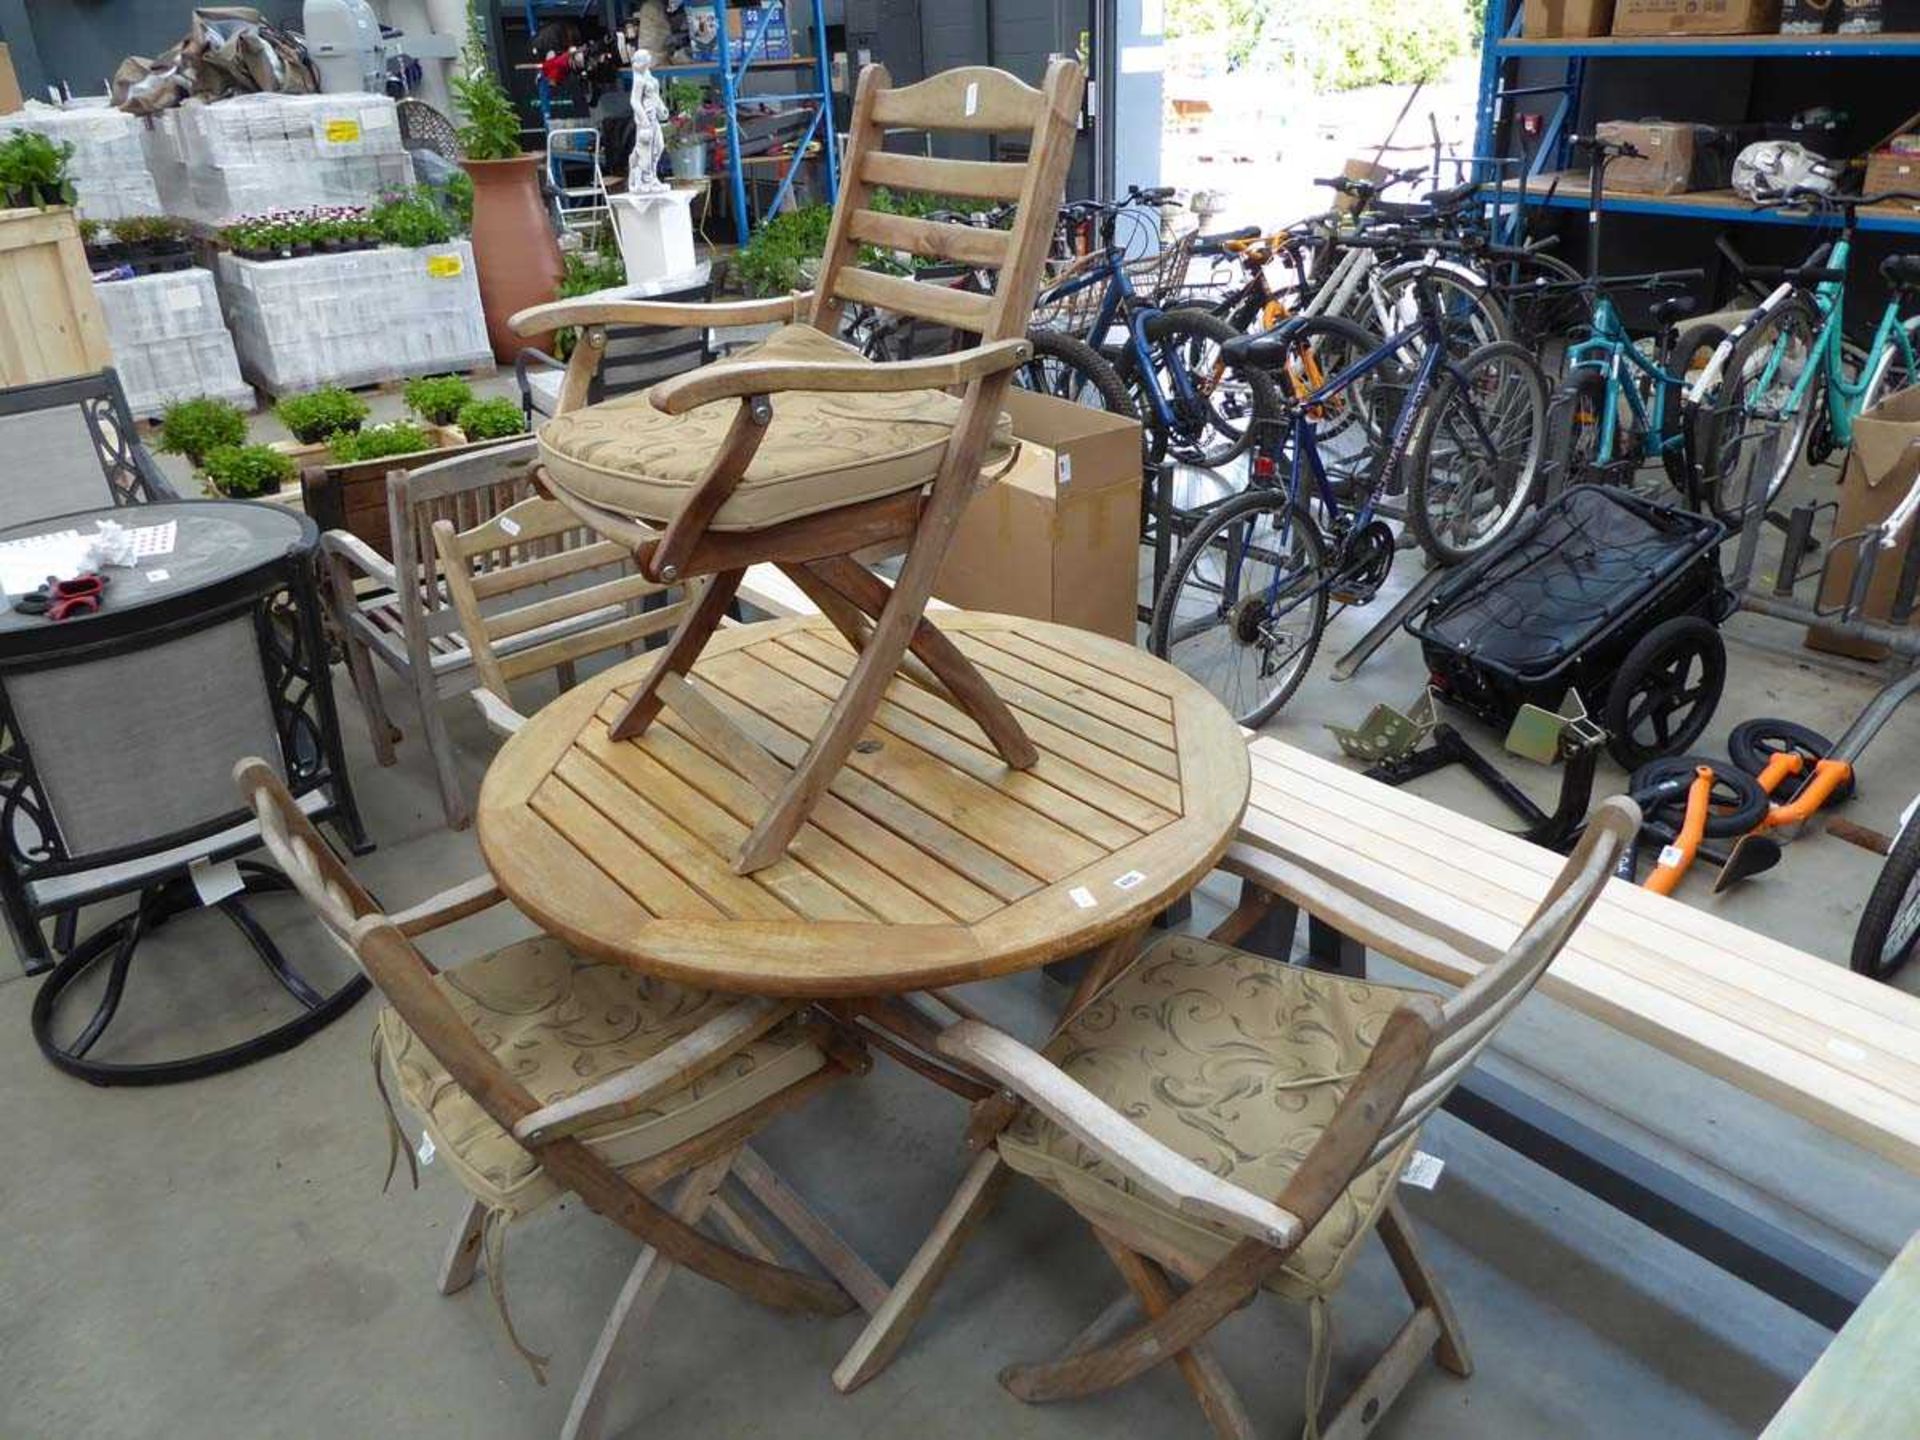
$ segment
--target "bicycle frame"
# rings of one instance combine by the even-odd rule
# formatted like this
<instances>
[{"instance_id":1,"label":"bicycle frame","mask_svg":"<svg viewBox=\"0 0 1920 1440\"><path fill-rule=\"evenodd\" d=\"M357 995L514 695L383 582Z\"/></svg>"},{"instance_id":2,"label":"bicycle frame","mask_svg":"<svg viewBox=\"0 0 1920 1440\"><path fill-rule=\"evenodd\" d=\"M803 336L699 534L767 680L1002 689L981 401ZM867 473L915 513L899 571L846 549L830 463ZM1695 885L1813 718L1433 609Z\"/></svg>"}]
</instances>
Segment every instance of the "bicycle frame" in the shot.
<instances>
[{"instance_id":1,"label":"bicycle frame","mask_svg":"<svg viewBox=\"0 0 1920 1440\"><path fill-rule=\"evenodd\" d=\"M1656 455L1684 445L1684 436L1677 425L1669 434L1666 411L1670 389L1685 382L1647 359L1627 334L1614 303L1605 293L1599 293L1592 304L1592 336L1567 348L1568 372L1584 368L1604 373L1607 382L1594 461L1602 465L1613 461L1622 398L1637 428L1646 436ZM1630 383L1629 372L1635 369L1652 381L1653 400L1650 407L1637 384Z\"/></svg>"},{"instance_id":2,"label":"bicycle frame","mask_svg":"<svg viewBox=\"0 0 1920 1440\"><path fill-rule=\"evenodd\" d=\"M1146 320L1163 313L1158 307L1141 303L1126 272L1118 246L1108 240L1102 262L1084 274L1070 278L1042 294L1039 304L1054 302L1099 284L1107 287L1090 333L1096 348L1116 320L1124 320L1128 338L1127 346L1139 371L1141 383L1157 425L1172 431L1179 423L1171 403L1160 383L1145 331ZM1177 392L1174 400L1191 403L1198 398L1182 365L1167 366Z\"/></svg>"}]
</instances>

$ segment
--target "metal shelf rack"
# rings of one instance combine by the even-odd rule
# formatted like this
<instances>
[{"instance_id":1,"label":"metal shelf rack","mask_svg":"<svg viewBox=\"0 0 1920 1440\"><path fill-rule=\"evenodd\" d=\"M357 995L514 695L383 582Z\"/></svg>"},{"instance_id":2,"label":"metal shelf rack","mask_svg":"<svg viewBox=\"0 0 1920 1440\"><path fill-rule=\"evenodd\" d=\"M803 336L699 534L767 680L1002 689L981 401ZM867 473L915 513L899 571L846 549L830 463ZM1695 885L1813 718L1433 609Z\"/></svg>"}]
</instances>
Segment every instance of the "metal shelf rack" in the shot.
<instances>
[{"instance_id":1,"label":"metal shelf rack","mask_svg":"<svg viewBox=\"0 0 1920 1440\"><path fill-rule=\"evenodd\" d=\"M653 67L657 79L702 78L714 80L724 128L727 162L724 178L728 181L737 242L747 244L753 227L745 175L746 167L756 161L742 154L740 107L773 104L806 112L807 125L792 150L787 169L765 213L774 214L789 200L800 165L817 142L825 170L827 203L837 199L839 158L833 122L833 103L823 0L787 0L786 14L801 2L810 9L812 57L773 59L763 55L773 13L772 8L730 5L729 0L712 0L718 25L717 56L711 61ZM745 89L752 72L810 69L813 73L811 86L789 92L754 94ZM539 15L568 14L584 17L598 12L602 0L525 0L530 34L537 27ZM543 126L552 124L552 87L543 74L537 83ZM739 7L748 18L736 53L729 26L729 10ZM631 85L631 73L625 72L621 83Z\"/></svg>"},{"instance_id":2,"label":"metal shelf rack","mask_svg":"<svg viewBox=\"0 0 1920 1440\"><path fill-rule=\"evenodd\" d=\"M1607 60L1744 60L1767 59L1862 60L1920 58L1920 34L1831 35L1617 36L1530 39L1520 36L1522 0L1488 0L1479 89L1479 125L1474 154L1495 156L1508 105L1502 96L1511 66L1525 59L1557 59L1565 62L1561 84L1524 87L1521 93L1558 93L1559 99L1547 120L1525 180L1529 205L1544 203L1552 208L1585 209L1588 201L1586 176L1568 171L1569 141L1578 118L1587 64ZM1608 192L1604 203L1610 212L1692 220L1796 226L1819 224L1822 218L1810 212L1759 211L1729 191L1655 197ZM1890 206L1860 213L1860 230L1920 235L1920 214ZM1557 179L1559 188L1549 197L1546 193Z\"/></svg>"}]
</instances>

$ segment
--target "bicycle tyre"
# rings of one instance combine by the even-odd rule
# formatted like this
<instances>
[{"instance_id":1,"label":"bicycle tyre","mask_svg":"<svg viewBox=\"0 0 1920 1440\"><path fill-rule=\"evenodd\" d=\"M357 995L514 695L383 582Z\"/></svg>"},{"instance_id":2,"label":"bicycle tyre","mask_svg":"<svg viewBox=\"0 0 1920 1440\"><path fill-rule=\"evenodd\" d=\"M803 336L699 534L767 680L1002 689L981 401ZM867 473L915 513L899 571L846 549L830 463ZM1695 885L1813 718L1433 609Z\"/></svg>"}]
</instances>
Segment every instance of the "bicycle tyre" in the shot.
<instances>
[{"instance_id":1,"label":"bicycle tyre","mask_svg":"<svg viewBox=\"0 0 1920 1440\"><path fill-rule=\"evenodd\" d=\"M1177 666L1221 700L1241 725L1259 727L1293 696L1309 671L1327 623L1329 569L1326 546L1315 521L1304 506L1295 506L1286 492L1270 489L1253 489L1230 498L1205 514L1180 548L1155 599L1147 644L1151 654ZM1209 684L1207 674L1197 674L1183 665L1173 635L1179 597L1217 537L1262 511L1286 517L1303 553L1300 574L1313 576L1314 590L1306 605L1306 638L1287 659L1285 673L1274 687L1247 704L1237 685L1224 695L1225 685ZM1246 651L1254 648L1237 616L1229 640ZM1247 602L1238 600L1233 608L1241 609Z\"/></svg>"},{"instance_id":2,"label":"bicycle tyre","mask_svg":"<svg viewBox=\"0 0 1920 1440\"><path fill-rule=\"evenodd\" d=\"M1799 323L1810 340L1821 332L1822 318L1807 298L1795 293L1739 340L1733 349L1713 404L1700 408L1705 427L1700 453L1702 489L1713 514L1732 530L1738 531L1746 520L1745 496L1750 483L1737 462L1753 443L1743 379L1790 323ZM1786 421L1787 441L1777 447L1773 473L1767 478L1763 506L1770 505L1780 492L1806 445L1808 431L1819 406L1823 377L1816 375L1795 415ZM1809 364L1822 365L1809 346Z\"/></svg>"},{"instance_id":3,"label":"bicycle tyre","mask_svg":"<svg viewBox=\"0 0 1920 1440\"><path fill-rule=\"evenodd\" d=\"M1851 948L1850 963L1852 971L1885 982L1909 962L1920 945L1920 818L1909 822L1898 835L1863 909Z\"/></svg>"},{"instance_id":4,"label":"bicycle tyre","mask_svg":"<svg viewBox=\"0 0 1920 1440\"><path fill-rule=\"evenodd\" d=\"M1087 406L1089 393L1099 397L1101 410L1129 419L1139 419L1132 397L1114 366L1091 345L1075 337L1047 328L1030 329L1025 336L1034 349L1034 358L1013 371L1013 385ZM1068 394L1058 381L1067 376L1077 376L1084 384ZM1051 378L1048 365L1059 367Z\"/></svg>"},{"instance_id":5,"label":"bicycle tyre","mask_svg":"<svg viewBox=\"0 0 1920 1440\"><path fill-rule=\"evenodd\" d=\"M1647 762L1630 772L1629 793L1640 797L1662 783L1677 780L1691 781L1700 766L1705 765L1714 771L1712 801L1704 831L1706 838L1725 839L1747 834L1767 815L1768 797L1751 774L1699 756L1679 755ZM1648 819L1662 822L1678 833L1686 810L1687 794L1684 790L1664 804L1649 806Z\"/></svg>"},{"instance_id":6,"label":"bicycle tyre","mask_svg":"<svg viewBox=\"0 0 1920 1440\"><path fill-rule=\"evenodd\" d=\"M1662 448L1661 457L1669 479L1684 502L1691 508L1695 499L1688 467L1690 459L1697 464L1702 451L1700 430L1695 416L1687 414L1687 384L1664 385L1663 418L1669 426L1690 431L1688 444L1678 448ZM1710 321L1692 323L1679 331L1662 368L1686 381L1693 359L1705 351L1709 357L1728 336L1725 327Z\"/></svg>"},{"instance_id":7,"label":"bicycle tyre","mask_svg":"<svg viewBox=\"0 0 1920 1440\"><path fill-rule=\"evenodd\" d=\"M1920 378L1913 375L1898 344L1894 343L1887 347L1867 378L1859 408L1861 412L1870 409L1886 396L1914 385ZM1903 322L1910 342L1916 341L1916 332L1920 332L1920 316Z\"/></svg>"},{"instance_id":8,"label":"bicycle tyre","mask_svg":"<svg viewBox=\"0 0 1920 1440\"><path fill-rule=\"evenodd\" d=\"M1394 322L1387 333L1406 328L1412 319L1398 299L1405 286L1418 276L1425 276L1441 291L1451 290L1466 300L1475 317L1466 335L1449 339L1449 350L1463 356L1486 345L1512 339L1512 333L1505 310L1493 297L1491 282L1480 276L1476 284L1450 269L1439 269L1424 258L1394 262L1379 269L1374 278L1385 294L1392 298ZM1373 310L1371 288L1361 285L1349 300L1342 317L1370 328L1379 328L1383 319ZM1465 320L1464 312L1456 317Z\"/></svg>"},{"instance_id":9,"label":"bicycle tyre","mask_svg":"<svg viewBox=\"0 0 1920 1440\"><path fill-rule=\"evenodd\" d=\"M1585 366L1570 372L1549 402L1544 450L1543 487L1547 499L1555 498L1572 484L1591 483L1600 477L1596 455L1601 433L1599 418L1607 401L1607 378L1602 372Z\"/></svg>"},{"instance_id":10,"label":"bicycle tyre","mask_svg":"<svg viewBox=\"0 0 1920 1440\"><path fill-rule=\"evenodd\" d=\"M1142 375L1130 346L1117 368L1121 379L1136 397L1137 412L1148 434L1147 461L1156 466L1165 456L1203 468L1219 468L1246 453L1263 423L1277 420L1280 413L1279 393L1269 378L1256 367L1229 364L1217 352L1240 334L1218 317L1198 309L1176 309L1149 314L1141 325L1147 345L1164 363L1179 363L1193 381L1194 399L1183 403L1169 398L1170 408L1179 404L1187 412L1175 416L1181 432L1167 433L1145 392L1145 385L1159 381ZM1218 397L1243 395L1243 399L1224 405Z\"/></svg>"},{"instance_id":11,"label":"bicycle tyre","mask_svg":"<svg viewBox=\"0 0 1920 1440\"><path fill-rule=\"evenodd\" d=\"M1406 515L1410 530L1429 557L1438 565L1455 565L1482 554L1504 538L1538 497L1547 405L1547 384L1535 358L1516 342L1501 341L1475 349L1456 369L1445 370L1418 417L1405 462L1408 468ZM1515 402L1524 406L1525 454L1521 470L1493 523L1468 544L1456 543L1435 520L1434 441L1452 406L1473 402L1460 376L1472 387L1480 371L1494 364L1507 365L1527 393Z\"/></svg>"}]
</instances>

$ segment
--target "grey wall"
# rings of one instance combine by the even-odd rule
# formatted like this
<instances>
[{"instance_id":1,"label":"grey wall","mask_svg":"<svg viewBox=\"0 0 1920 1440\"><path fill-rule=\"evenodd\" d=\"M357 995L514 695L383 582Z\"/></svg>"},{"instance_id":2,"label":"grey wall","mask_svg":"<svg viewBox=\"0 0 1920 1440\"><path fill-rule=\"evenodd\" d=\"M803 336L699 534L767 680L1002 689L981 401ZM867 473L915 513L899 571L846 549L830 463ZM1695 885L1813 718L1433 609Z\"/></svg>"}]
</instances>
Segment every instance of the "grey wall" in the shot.
<instances>
[{"instance_id":1,"label":"grey wall","mask_svg":"<svg viewBox=\"0 0 1920 1440\"><path fill-rule=\"evenodd\" d=\"M0 0L0 39L11 45L23 87L43 97L45 84L64 79L76 94L101 92L115 68L130 54L154 56L186 35L193 7L190 0ZM299 0L252 0L253 6L273 22L298 25Z\"/></svg>"}]
</instances>

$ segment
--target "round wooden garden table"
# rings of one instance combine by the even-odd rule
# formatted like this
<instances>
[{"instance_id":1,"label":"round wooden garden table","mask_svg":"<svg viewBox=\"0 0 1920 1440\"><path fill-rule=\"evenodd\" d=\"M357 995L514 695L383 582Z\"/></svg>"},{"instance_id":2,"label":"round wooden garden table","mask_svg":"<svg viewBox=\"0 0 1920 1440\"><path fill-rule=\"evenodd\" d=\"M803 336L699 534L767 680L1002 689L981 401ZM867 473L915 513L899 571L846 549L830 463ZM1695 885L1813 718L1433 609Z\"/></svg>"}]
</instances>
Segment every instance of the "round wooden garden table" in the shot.
<instances>
[{"instance_id":1,"label":"round wooden garden table","mask_svg":"<svg viewBox=\"0 0 1920 1440\"><path fill-rule=\"evenodd\" d=\"M799 759L853 664L852 652L827 620L809 616L722 631L694 667L695 687L771 753L717 754L670 708L639 738L612 742L607 728L654 660L644 654L588 679L531 718L501 749L483 782L476 825L485 860L506 895L532 919L582 952L698 988L805 998L881 996L1010 974L1087 950L1140 928L1207 873L1231 841L1250 792L1245 738L1219 702L1173 667L1107 637L1016 617L939 612L936 623L977 664L1016 713L1041 754L1032 770L1010 771L974 724L944 698L900 676L848 763L781 861L748 877L732 873L731 858L767 802L762 791Z\"/></svg>"}]
</instances>

